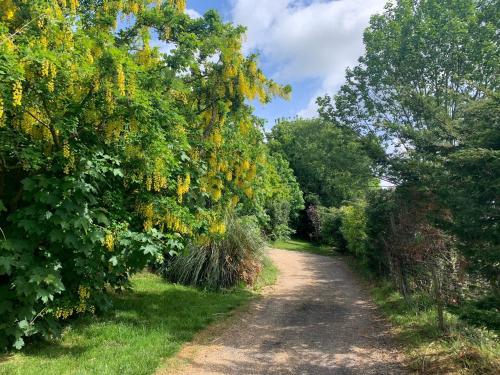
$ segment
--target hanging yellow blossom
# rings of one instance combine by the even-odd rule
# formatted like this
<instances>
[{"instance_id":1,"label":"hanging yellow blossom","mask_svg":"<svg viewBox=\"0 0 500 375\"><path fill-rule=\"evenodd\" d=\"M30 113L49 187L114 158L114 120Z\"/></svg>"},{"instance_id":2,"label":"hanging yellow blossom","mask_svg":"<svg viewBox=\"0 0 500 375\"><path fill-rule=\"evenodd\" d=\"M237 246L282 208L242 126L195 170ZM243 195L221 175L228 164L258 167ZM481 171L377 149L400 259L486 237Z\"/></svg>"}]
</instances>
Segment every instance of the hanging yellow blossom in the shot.
<instances>
[{"instance_id":1,"label":"hanging yellow blossom","mask_svg":"<svg viewBox=\"0 0 500 375\"><path fill-rule=\"evenodd\" d=\"M152 189L152 185L153 181L151 176L148 176L146 179L146 189L147 191L151 191Z\"/></svg>"},{"instance_id":2,"label":"hanging yellow blossom","mask_svg":"<svg viewBox=\"0 0 500 375\"><path fill-rule=\"evenodd\" d=\"M70 9L73 14L76 13L77 8L79 5L79 1L77 0L70 0Z\"/></svg>"},{"instance_id":3,"label":"hanging yellow blossom","mask_svg":"<svg viewBox=\"0 0 500 375\"><path fill-rule=\"evenodd\" d=\"M234 195L231 199L231 205L233 208L236 207L236 206L239 202L239 197L235 195L235 197Z\"/></svg>"},{"instance_id":4,"label":"hanging yellow blossom","mask_svg":"<svg viewBox=\"0 0 500 375\"><path fill-rule=\"evenodd\" d=\"M220 199L222 195L222 191L220 189L216 189L213 191L212 198L216 201L220 200Z\"/></svg>"},{"instance_id":5,"label":"hanging yellow blossom","mask_svg":"<svg viewBox=\"0 0 500 375\"><path fill-rule=\"evenodd\" d=\"M47 90L51 93L53 93L55 89L55 84L53 79L51 79L47 84Z\"/></svg>"},{"instance_id":6,"label":"hanging yellow blossom","mask_svg":"<svg viewBox=\"0 0 500 375\"><path fill-rule=\"evenodd\" d=\"M50 75L53 79L57 74L57 66L56 68L55 64L51 63L49 64L50 70Z\"/></svg>"},{"instance_id":7,"label":"hanging yellow blossom","mask_svg":"<svg viewBox=\"0 0 500 375\"><path fill-rule=\"evenodd\" d=\"M140 9L139 4L135 3L132 3L130 6L130 11L135 14L139 13Z\"/></svg>"},{"instance_id":8,"label":"hanging yellow blossom","mask_svg":"<svg viewBox=\"0 0 500 375\"><path fill-rule=\"evenodd\" d=\"M3 120L2 122L4 111L4 105L3 100L0 96L0 127L4 126L3 125Z\"/></svg>"},{"instance_id":9,"label":"hanging yellow blossom","mask_svg":"<svg viewBox=\"0 0 500 375\"><path fill-rule=\"evenodd\" d=\"M42 68L41 73L42 77L48 77L50 69L50 62L48 60L44 60L42 64Z\"/></svg>"},{"instance_id":10,"label":"hanging yellow blossom","mask_svg":"<svg viewBox=\"0 0 500 375\"><path fill-rule=\"evenodd\" d=\"M216 129L212 135L211 140L213 144L217 147L220 147L222 144L222 137L221 133L219 129Z\"/></svg>"},{"instance_id":11,"label":"hanging yellow blossom","mask_svg":"<svg viewBox=\"0 0 500 375\"><path fill-rule=\"evenodd\" d=\"M142 208L142 212L146 220L144 221L143 226L145 231L148 231L152 229L153 225L153 219L154 213L153 204L151 203Z\"/></svg>"},{"instance_id":12,"label":"hanging yellow blossom","mask_svg":"<svg viewBox=\"0 0 500 375\"><path fill-rule=\"evenodd\" d=\"M108 251L112 252L114 248L114 237L112 233L110 232L108 232L105 237L103 242L104 244L104 245Z\"/></svg>"},{"instance_id":13,"label":"hanging yellow blossom","mask_svg":"<svg viewBox=\"0 0 500 375\"><path fill-rule=\"evenodd\" d=\"M215 222L211 224L209 228L209 232L212 234L224 235L226 232L226 226L224 223L220 222Z\"/></svg>"},{"instance_id":14,"label":"hanging yellow blossom","mask_svg":"<svg viewBox=\"0 0 500 375\"><path fill-rule=\"evenodd\" d=\"M125 74L122 66L120 64L117 68L117 84L119 92L121 96L125 96L126 92L125 81Z\"/></svg>"},{"instance_id":15,"label":"hanging yellow blossom","mask_svg":"<svg viewBox=\"0 0 500 375\"><path fill-rule=\"evenodd\" d=\"M177 191L178 199L179 203L182 203L183 197L189 190L190 188L191 179L190 174L187 174L185 178L184 179L179 176L178 178Z\"/></svg>"},{"instance_id":16,"label":"hanging yellow blossom","mask_svg":"<svg viewBox=\"0 0 500 375\"><path fill-rule=\"evenodd\" d=\"M20 106L22 103L22 98L23 90L22 85L20 81L16 81L13 85L13 105L16 106Z\"/></svg>"},{"instance_id":17,"label":"hanging yellow blossom","mask_svg":"<svg viewBox=\"0 0 500 375\"><path fill-rule=\"evenodd\" d=\"M245 196L246 195L248 198L252 198L253 196L253 191L252 187L248 187L244 189Z\"/></svg>"},{"instance_id":18,"label":"hanging yellow blossom","mask_svg":"<svg viewBox=\"0 0 500 375\"><path fill-rule=\"evenodd\" d=\"M79 293L80 300L88 300L90 296L90 289L87 287L80 285L78 291L78 295Z\"/></svg>"},{"instance_id":19,"label":"hanging yellow blossom","mask_svg":"<svg viewBox=\"0 0 500 375\"><path fill-rule=\"evenodd\" d=\"M244 160L242 164L242 166L241 166L243 171L248 171L250 168L250 162L248 160Z\"/></svg>"},{"instance_id":20,"label":"hanging yellow blossom","mask_svg":"<svg viewBox=\"0 0 500 375\"><path fill-rule=\"evenodd\" d=\"M184 12L186 7L186 0L170 0L171 5L172 5L180 12Z\"/></svg>"}]
</instances>

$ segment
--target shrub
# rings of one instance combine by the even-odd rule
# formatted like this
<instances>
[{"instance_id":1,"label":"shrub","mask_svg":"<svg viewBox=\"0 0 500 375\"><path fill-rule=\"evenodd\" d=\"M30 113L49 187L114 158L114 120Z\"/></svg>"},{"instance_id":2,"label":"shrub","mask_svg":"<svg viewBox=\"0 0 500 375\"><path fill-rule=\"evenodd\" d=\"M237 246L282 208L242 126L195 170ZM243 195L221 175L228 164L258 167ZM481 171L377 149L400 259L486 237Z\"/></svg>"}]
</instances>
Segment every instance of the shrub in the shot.
<instances>
[{"instance_id":1,"label":"shrub","mask_svg":"<svg viewBox=\"0 0 500 375\"><path fill-rule=\"evenodd\" d=\"M347 244L340 230L342 223L341 216L341 212L339 209L332 207L329 208L320 206L318 207L318 211L320 219L320 239L321 243L333 246L340 251L345 251Z\"/></svg>"},{"instance_id":2,"label":"shrub","mask_svg":"<svg viewBox=\"0 0 500 375\"><path fill-rule=\"evenodd\" d=\"M349 205L341 207L340 211L341 221L340 231L346 241L348 250L353 254L357 256L366 256L366 241L367 237L366 232L366 216L365 209L367 204L363 201L357 201Z\"/></svg>"},{"instance_id":3,"label":"shrub","mask_svg":"<svg viewBox=\"0 0 500 375\"><path fill-rule=\"evenodd\" d=\"M264 244L260 231L253 221L247 218L239 219L229 214L226 220L226 230L225 234L206 239L201 238L187 246L187 254L178 256L171 264L166 276L170 281L188 285L217 289L230 288L241 282L252 285L261 269L262 251Z\"/></svg>"},{"instance_id":4,"label":"shrub","mask_svg":"<svg viewBox=\"0 0 500 375\"><path fill-rule=\"evenodd\" d=\"M25 337L36 335L51 337L59 335L62 320L109 306L109 301L105 292L106 287L119 288L126 286L129 274L144 267L149 259L163 251L163 235L154 230L148 233L130 232L125 225L110 226L109 220L93 195L96 180L90 176L98 169L93 163L91 168L77 178L69 176L60 178L39 176L23 179L23 206L7 217L11 224L6 231L7 235L0 245L0 349L13 346L19 349L23 346ZM109 224L105 230L103 224Z\"/></svg>"}]
</instances>

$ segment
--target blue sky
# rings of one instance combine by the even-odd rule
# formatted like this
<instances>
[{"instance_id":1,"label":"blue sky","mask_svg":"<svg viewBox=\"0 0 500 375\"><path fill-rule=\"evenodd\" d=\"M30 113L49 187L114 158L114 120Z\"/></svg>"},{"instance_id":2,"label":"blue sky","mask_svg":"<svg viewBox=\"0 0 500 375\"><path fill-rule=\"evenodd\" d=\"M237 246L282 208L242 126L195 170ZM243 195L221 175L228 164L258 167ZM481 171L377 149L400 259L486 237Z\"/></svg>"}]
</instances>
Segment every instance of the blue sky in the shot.
<instances>
[{"instance_id":1,"label":"blue sky","mask_svg":"<svg viewBox=\"0 0 500 375\"><path fill-rule=\"evenodd\" d=\"M294 116L311 117L316 113L315 98L321 95L335 93L342 83L346 67L355 65L358 57L363 53L362 33L369 21L370 16L382 11L386 0L187 0L187 13L194 17L211 9L217 9L225 21L247 26L247 34L244 48L246 53L258 52L260 65L266 75L281 83L292 85L293 91L291 101L277 99L265 106L255 103L257 115L266 119L269 129L277 118Z\"/></svg>"}]
</instances>

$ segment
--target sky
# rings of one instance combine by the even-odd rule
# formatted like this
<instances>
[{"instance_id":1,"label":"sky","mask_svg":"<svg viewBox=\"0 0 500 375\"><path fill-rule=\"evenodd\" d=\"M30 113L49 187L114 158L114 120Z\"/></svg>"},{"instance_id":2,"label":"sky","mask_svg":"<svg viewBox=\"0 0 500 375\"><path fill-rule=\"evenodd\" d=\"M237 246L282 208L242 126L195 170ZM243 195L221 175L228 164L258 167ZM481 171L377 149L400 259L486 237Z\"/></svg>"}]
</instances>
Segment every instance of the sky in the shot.
<instances>
[{"instance_id":1,"label":"sky","mask_svg":"<svg viewBox=\"0 0 500 375\"><path fill-rule=\"evenodd\" d=\"M363 52L363 31L367 27L371 16L383 10L386 0L187 0L187 14L196 18L210 9L216 9L222 16L225 21L245 26L247 30L244 46L245 54L258 53L260 66L267 76L283 84L289 84L293 87L292 98L288 101L277 98L271 103L264 106L254 102L256 115L267 120L267 128L272 127L278 118L303 117L313 117L316 113L316 97L328 94L333 95L343 83L347 66L355 66L359 57Z\"/></svg>"}]
</instances>

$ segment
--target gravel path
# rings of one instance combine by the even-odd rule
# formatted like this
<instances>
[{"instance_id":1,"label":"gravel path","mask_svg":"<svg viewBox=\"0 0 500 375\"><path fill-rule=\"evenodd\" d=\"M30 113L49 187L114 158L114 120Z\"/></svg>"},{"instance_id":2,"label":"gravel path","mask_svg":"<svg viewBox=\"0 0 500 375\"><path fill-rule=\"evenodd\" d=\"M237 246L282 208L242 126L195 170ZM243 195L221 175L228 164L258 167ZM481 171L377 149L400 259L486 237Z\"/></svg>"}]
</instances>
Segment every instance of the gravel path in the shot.
<instances>
[{"instance_id":1,"label":"gravel path","mask_svg":"<svg viewBox=\"0 0 500 375\"><path fill-rule=\"evenodd\" d=\"M189 364L175 373L189 375L214 374L236 374L240 375L259 374L403 374L401 358L391 341L388 329L359 283L341 259L282 250L272 249L269 254L280 270L279 282L265 293L265 297L254 303L247 312L240 315L216 339L197 349Z\"/></svg>"}]
</instances>

